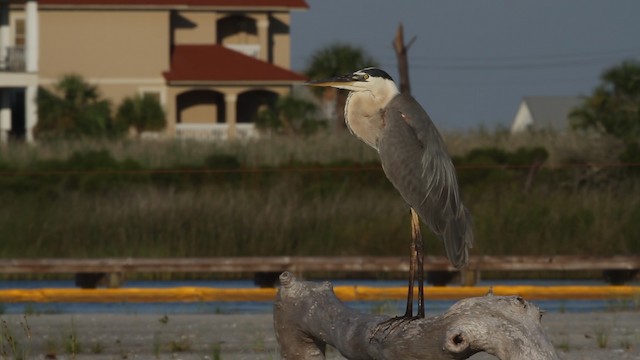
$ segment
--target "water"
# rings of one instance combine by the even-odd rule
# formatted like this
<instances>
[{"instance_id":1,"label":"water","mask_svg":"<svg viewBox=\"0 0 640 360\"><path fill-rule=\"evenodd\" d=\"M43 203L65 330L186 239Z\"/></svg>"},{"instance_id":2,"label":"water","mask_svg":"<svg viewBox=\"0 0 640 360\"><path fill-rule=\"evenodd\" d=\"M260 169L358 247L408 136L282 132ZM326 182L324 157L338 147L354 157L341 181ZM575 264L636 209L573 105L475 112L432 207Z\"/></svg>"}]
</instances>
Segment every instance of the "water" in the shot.
<instances>
[{"instance_id":1,"label":"water","mask_svg":"<svg viewBox=\"0 0 640 360\"><path fill-rule=\"evenodd\" d=\"M271 313L274 305L271 301L255 301L241 302L209 301L203 302L124 303L0 303L0 313L13 314L31 313L52 314L113 313L130 314L199 314L206 313L239 314ZM621 300L536 300L532 302L543 310L550 312L597 312L628 308L637 304ZM190 286L199 287L232 288L255 288L252 280L198 280L196 281L127 281L123 288L165 288ZM355 301L345 303L350 307L366 313L401 314L404 312L405 304L404 300L388 300L386 301ZM601 281L590 280L586 281L564 280L528 280L524 281L512 280L481 281L478 286L513 285L559 286L566 285L608 285ZM62 280L60 281L0 281L0 289L76 288L73 280ZM406 286L406 281L348 280L332 280L333 285L387 287ZM428 313L442 313L455 303L455 300L428 300L425 304ZM638 286L640 282L628 284Z\"/></svg>"}]
</instances>

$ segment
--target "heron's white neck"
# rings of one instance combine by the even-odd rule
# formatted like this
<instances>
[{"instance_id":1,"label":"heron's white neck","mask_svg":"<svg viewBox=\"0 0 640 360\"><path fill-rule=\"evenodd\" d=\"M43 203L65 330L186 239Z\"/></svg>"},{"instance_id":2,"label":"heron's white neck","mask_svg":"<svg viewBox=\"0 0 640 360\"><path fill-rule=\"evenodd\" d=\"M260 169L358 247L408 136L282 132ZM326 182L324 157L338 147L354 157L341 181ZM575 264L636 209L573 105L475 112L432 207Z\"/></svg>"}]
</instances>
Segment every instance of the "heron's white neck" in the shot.
<instances>
[{"instance_id":1,"label":"heron's white neck","mask_svg":"<svg viewBox=\"0 0 640 360\"><path fill-rule=\"evenodd\" d=\"M399 94L398 89L392 81L383 81L379 86L371 89L359 91L351 91L348 96L345 107L344 114L346 125L352 133L370 146L377 150L377 144L379 135L383 126L382 112L393 98Z\"/></svg>"}]
</instances>

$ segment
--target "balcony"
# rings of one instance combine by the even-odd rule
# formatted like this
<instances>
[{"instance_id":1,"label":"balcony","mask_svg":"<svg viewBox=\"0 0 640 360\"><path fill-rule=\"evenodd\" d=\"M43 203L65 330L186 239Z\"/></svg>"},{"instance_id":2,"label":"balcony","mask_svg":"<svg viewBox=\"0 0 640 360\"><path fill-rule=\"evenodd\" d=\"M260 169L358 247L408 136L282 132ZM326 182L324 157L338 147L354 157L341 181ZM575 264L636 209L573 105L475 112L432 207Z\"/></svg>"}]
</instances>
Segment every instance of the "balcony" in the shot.
<instances>
[{"instance_id":1,"label":"balcony","mask_svg":"<svg viewBox=\"0 0 640 360\"><path fill-rule=\"evenodd\" d=\"M181 139L208 140L228 140L228 125L223 123L219 124L196 124L192 123L188 124L180 123L176 125L176 138ZM249 139L258 137L258 133L254 124L238 123L236 126L236 139L242 140L245 139Z\"/></svg>"},{"instance_id":2,"label":"balcony","mask_svg":"<svg viewBox=\"0 0 640 360\"><path fill-rule=\"evenodd\" d=\"M235 51L254 58L258 58L260 54L261 47L257 44L224 44L224 47L228 48Z\"/></svg>"},{"instance_id":3,"label":"balcony","mask_svg":"<svg viewBox=\"0 0 640 360\"><path fill-rule=\"evenodd\" d=\"M0 60L0 71L15 72L25 72L26 68L26 52L24 46L9 46L4 48L5 52L0 52L6 54L5 58Z\"/></svg>"}]
</instances>

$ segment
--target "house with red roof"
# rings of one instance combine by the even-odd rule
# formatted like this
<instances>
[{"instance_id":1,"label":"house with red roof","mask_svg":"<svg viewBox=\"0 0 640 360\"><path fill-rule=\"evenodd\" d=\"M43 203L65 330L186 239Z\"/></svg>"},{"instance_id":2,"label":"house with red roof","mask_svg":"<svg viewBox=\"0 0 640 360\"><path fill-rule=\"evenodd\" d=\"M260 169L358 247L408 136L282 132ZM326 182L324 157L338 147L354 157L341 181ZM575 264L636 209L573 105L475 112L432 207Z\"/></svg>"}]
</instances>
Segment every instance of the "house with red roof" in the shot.
<instances>
[{"instance_id":1,"label":"house with red roof","mask_svg":"<svg viewBox=\"0 0 640 360\"><path fill-rule=\"evenodd\" d=\"M309 8L303 0L9 0L0 2L0 140L6 140L8 136L22 136L28 140L33 138L33 128L37 123L37 105L35 101L38 86L50 86L65 74L78 74L99 88L102 96L117 105L123 98L137 94L148 94L157 98L165 108L168 125L162 135L169 137L214 139L245 138L255 136L253 121L260 110L273 104L279 96L287 95L294 84L305 81L305 77L290 70L290 26L291 12Z\"/></svg>"}]
</instances>

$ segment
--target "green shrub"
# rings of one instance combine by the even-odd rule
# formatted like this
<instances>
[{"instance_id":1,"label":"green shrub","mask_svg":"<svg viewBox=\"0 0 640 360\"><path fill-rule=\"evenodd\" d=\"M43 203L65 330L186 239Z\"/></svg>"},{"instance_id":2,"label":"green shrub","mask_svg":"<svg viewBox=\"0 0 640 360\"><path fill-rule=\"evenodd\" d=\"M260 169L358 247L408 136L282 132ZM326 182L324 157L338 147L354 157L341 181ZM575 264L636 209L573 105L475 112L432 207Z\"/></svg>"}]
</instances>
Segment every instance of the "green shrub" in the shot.
<instances>
[{"instance_id":1,"label":"green shrub","mask_svg":"<svg viewBox=\"0 0 640 360\"><path fill-rule=\"evenodd\" d=\"M86 83L81 75L64 75L51 89L40 87L38 91L38 122L34 130L35 135L40 139L95 137L103 137L111 135L117 135L111 117L111 107L110 102L101 98L97 87Z\"/></svg>"},{"instance_id":2,"label":"green shrub","mask_svg":"<svg viewBox=\"0 0 640 360\"><path fill-rule=\"evenodd\" d=\"M165 113L158 99L147 94L148 95L137 95L125 98L118 108L116 115L116 123L118 127L125 130L131 128L135 129L137 135L139 138L144 131L155 131L164 129L166 126L166 118Z\"/></svg>"}]
</instances>

